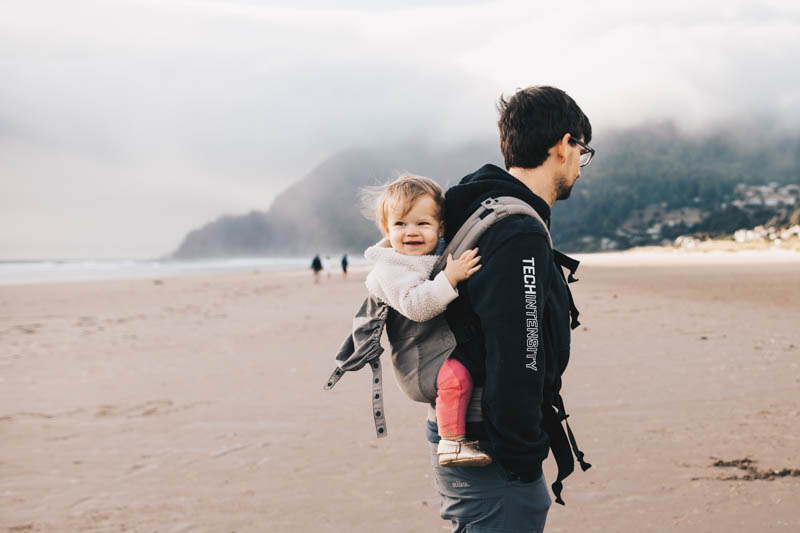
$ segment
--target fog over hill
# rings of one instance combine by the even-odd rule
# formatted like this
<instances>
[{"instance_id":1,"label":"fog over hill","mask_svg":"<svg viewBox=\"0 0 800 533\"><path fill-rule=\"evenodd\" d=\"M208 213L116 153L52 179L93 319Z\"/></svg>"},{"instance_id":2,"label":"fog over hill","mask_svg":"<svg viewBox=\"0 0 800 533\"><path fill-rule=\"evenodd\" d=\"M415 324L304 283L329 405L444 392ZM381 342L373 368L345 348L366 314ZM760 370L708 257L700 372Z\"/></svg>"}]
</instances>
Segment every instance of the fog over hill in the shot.
<instances>
[{"instance_id":1,"label":"fog over hill","mask_svg":"<svg viewBox=\"0 0 800 533\"><path fill-rule=\"evenodd\" d=\"M502 160L494 140L461 144L454 148L439 148L419 143L408 143L381 148L352 148L338 152L320 164L303 178L278 196L266 212L256 211L237 216L226 215L188 234L173 256L179 258L249 255L300 255L312 253L358 253L381 237L373 222L363 217L358 197L359 188L379 184L405 171L432 177L445 187L456 182L464 175L486 162L501 164Z\"/></svg>"},{"instance_id":2,"label":"fog over hill","mask_svg":"<svg viewBox=\"0 0 800 533\"><path fill-rule=\"evenodd\" d=\"M70 0L6 0L0 3L0 254L0 259L149 259L174 250L188 232L226 213L238 218L252 209L263 211L311 169L345 148L360 147L378 167L372 175L354 158L351 179L380 180L405 167L448 182L473 169L458 158L440 164L437 159L461 150L455 146L476 139L487 139L478 153L496 160L497 100L529 85L554 85L568 92L592 120L601 154L576 190L595 192L589 184L611 157L610 130L670 119L685 131L700 132L720 121L768 115L769 135L779 149L789 148L775 127L800 128L800 70L790 63L800 52L800 3L789 0L729 0L646 2L622 0L558 2L543 6L528 0L410 0L401 2L296 0ZM317 239L309 230L294 239L270 216L256 212L189 241L181 254L309 253ZM582 247L635 241L641 229L626 223L622 235L597 232L583 221L554 227ZM397 146L416 139L423 153ZM714 135L728 140L732 131L719 127ZM425 144L445 141L452 150ZM651 221L651 211L636 220Z\"/></svg>"},{"instance_id":3,"label":"fog over hill","mask_svg":"<svg viewBox=\"0 0 800 533\"><path fill-rule=\"evenodd\" d=\"M586 251L665 243L682 234L703 232L719 234L762 223L779 215L786 217L800 207L800 199L793 189L774 188L774 198L758 200L738 184L800 184L800 136L798 132L759 134L759 127L725 124L703 134L686 134L669 123L658 123L597 135L592 144L599 152L591 166L584 170L568 201L557 203L553 216L553 236L557 246L567 251ZM503 165L496 138L446 148L417 143L370 148L352 148L334 154L277 197L267 212L255 211L242 215L226 215L189 233L172 256L181 258L257 255L306 255L316 253L358 253L381 237L373 222L362 217L357 193L362 186L379 184L404 171L430 176L446 188L487 162Z\"/></svg>"}]
</instances>

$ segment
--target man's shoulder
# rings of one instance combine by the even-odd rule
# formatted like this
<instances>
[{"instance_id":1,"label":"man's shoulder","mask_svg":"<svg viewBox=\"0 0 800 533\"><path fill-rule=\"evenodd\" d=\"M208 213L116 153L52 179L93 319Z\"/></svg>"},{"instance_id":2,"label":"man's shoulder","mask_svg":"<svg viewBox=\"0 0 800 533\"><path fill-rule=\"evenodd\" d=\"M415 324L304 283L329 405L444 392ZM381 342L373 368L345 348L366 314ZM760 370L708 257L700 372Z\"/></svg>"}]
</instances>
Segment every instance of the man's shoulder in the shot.
<instances>
[{"instance_id":1,"label":"man's shoulder","mask_svg":"<svg viewBox=\"0 0 800 533\"><path fill-rule=\"evenodd\" d=\"M537 220L530 216L522 214L508 216L492 225L481 237L478 244L482 256L486 257L497 251L507 242L522 238L529 237L533 245L549 248L547 229Z\"/></svg>"}]
</instances>

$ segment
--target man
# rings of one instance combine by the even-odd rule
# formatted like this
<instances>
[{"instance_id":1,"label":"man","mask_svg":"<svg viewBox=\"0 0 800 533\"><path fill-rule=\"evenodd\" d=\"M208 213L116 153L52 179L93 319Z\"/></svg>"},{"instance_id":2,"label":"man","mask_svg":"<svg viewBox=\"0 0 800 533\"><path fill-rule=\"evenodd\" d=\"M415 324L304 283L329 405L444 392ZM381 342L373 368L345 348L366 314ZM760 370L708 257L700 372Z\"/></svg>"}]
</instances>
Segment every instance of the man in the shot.
<instances>
[{"instance_id":1,"label":"man","mask_svg":"<svg viewBox=\"0 0 800 533\"><path fill-rule=\"evenodd\" d=\"M458 287L460 296L448 309L448 319L459 343L454 356L466 364L475 380L476 394L468 416L467 438L478 440L495 461L487 467L438 467L436 415L429 412L428 432L437 488L442 497L441 516L452 521L454 531L542 531L551 502L541 465L552 445L559 467L559 478L553 486L560 504L560 482L572 469L573 460L561 424L564 409L559 394L561 378L569 357L570 329L577 325L577 316L561 266L576 268L577 263L552 250L546 228L531 216L513 215L497 222L478 240L483 268ZM522 90L499 102L500 143L507 171L487 164L446 192L446 204L448 240L484 199L511 195L531 205L549 227L551 208L557 200L565 200L592 156L590 122L572 98L558 88L539 86ZM584 469L589 467L576 445L572 446ZM566 445L567 462L562 453Z\"/></svg>"}]
</instances>

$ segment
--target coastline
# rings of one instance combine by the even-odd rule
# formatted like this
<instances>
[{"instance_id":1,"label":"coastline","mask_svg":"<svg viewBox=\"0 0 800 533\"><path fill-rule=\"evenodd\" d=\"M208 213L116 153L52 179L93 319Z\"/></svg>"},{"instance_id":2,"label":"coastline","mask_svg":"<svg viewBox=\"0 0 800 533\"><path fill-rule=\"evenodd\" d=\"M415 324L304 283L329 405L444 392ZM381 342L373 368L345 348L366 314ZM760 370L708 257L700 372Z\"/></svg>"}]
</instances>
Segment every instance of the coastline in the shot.
<instances>
[{"instance_id":1,"label":"coastline","mask_svg":"<svg viewBox=\"0 0 800 533\"><path fill-rule=\"evenodd\" d=\"M118 281L138 279L152 279L237 273L282 272L309 270L310 258L260 257L234 257L228 258L197 260L78 260L0 261L0 286L97 281ZM366 260L356 258L350 265L356 267L365 264Z\"/></svg>"},{"instance_id":2,"label":"coastline","mask_svg":"<svg viewBox=\"0 0 800 533\"><path fill-rule=\"evenodd\" d=\"M239 257L202 260L84 260L0 261L0 287L6 286L103 281L120 281L142 279L161 279L212 276L240 273L257 274L264 272L297 275L309 272L310 258L254 257ZM736 243L732 241L704 241L691 248L668 246L639 247L621 251L610 251L569 254L586 264L599 265L663 265L692 264L700 262L723 263L800 262L800 248L784 247ZM350 258L349 270L355 272L370 268L370 262L354 253ZM342 276L338 264L332 276Z\"/></svg>"},{"instance_id":3,"label":"coastline","mask_svg":"<svg viewBox=\"0 0 800 533\"><path fill-rule=\"evenodd\" d=\"M572 256L586 264L609 266L649 266L668 265L672 266L698 264L747 264L770 263L800 263L800 252L787 249L777 248L756 249L741 247L676 248L678 247L640 247L618 252L614 251L585 254L577 253Z\"/></svg>"}]
</instances>

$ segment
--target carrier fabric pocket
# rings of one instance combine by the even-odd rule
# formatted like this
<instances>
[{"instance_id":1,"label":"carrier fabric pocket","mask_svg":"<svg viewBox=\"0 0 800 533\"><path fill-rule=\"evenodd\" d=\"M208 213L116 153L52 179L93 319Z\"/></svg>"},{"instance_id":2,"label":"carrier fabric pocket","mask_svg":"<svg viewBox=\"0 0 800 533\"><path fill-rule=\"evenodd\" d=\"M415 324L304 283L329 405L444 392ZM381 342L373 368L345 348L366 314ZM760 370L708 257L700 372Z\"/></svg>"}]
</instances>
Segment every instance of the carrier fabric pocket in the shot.
<instances>
[{"instance_id":1,"label":"carrier fabric pocket","mask_svg":"<svg viewBox=\"0 0 800 533\"><path fill-rule=\"evenodd\" d=\"M391 341L392 349L392 365L397 383L407 396L414 401L425 402L427 401L419 386L419 379L418 348L413 341L413 337L402 341Z\"/></svg>"},{"instance_id":2,"label":"carrier fabric pocket","mask_svg":"<svg viewBox=\"0 0 800 533\"><path fill-rule=\"evenodd\" d=\"M422 323L412 321L404 317L392 309L390 311L390 317L387 322L387 334L391 343L402 341L406 339L412 339L418 337Z\"/></svg>"},{"instance_id":3,"label":"carrier fabric pocket","mask_svg":"<svg viewBox=\"0 0 800 533\"><path fill-rule=\"evenodd\" d=\"M438 316L426 322L413 322L391 309L386 325L386 329L392 351L392 359L396 380L403 391L414 401L430 403L436 400L436 381L439 369L455 348L455 339L444 317Z\"/></svg>"},{"instance_id":4,"label":"carrier fabric pocket","mask_svg":"<svg viewBox=\"0 0 800 533\"><path fill-rule=\"evenodd\" d=\"M423 395L429 403L435 402L437 395L438 374L442 366L452 353L456 345L455 337L448 327L444 317L437 317L442 325L432 330L429 338L426 337L423 343L419 345L418 355L419 371L418 375L419 387Z\"/></svg>"}]
</instances>

